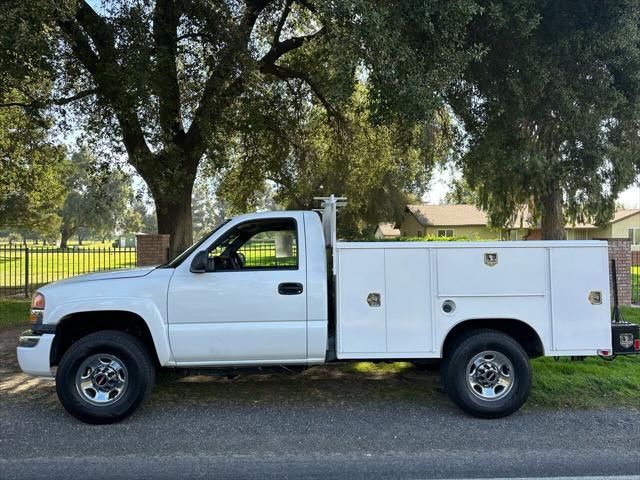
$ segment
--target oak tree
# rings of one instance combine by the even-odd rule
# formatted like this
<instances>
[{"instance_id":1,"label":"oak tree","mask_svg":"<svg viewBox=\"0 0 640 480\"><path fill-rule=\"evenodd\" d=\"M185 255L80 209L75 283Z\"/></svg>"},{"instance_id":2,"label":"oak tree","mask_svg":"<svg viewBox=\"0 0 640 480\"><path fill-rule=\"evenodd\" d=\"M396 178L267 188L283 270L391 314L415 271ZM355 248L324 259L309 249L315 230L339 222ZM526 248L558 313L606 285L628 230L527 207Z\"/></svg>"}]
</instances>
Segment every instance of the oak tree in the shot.
<instances>
[{"instance_id":1,"label":"oak tree","mask_svg":"<svg viewBox=\"0 0 640 480\"><path fill-rule=\"evenodd\" d=\"M5 0L0 8L0 20L6 27L0 36L0 88L20 87L23 98L10 104L32 112L56 109L63 124L83 127L90 135L109 143L110 152L120 148L147 184L155 201L159 233L170 233L173 252L187 247L192 241L191 199L194 181L201 161L205 158L213 169L226 166L229 138L237 134L237 116L268 107L262 96L265 89L296 85L304 89L309 102L320 104L334 116L351 95L358 68L367 76L371 91L371 108L379 119L401 114L422 119L441 103L439 94L471 55L463 45L464 28L477 9L473 0L446 2L435 0L192 0L139 0L91 2L83 0L44 1ZM38 96L31 88L33 83L47 82L53 87L51 96Z\"/></svg>"}]
</instances>

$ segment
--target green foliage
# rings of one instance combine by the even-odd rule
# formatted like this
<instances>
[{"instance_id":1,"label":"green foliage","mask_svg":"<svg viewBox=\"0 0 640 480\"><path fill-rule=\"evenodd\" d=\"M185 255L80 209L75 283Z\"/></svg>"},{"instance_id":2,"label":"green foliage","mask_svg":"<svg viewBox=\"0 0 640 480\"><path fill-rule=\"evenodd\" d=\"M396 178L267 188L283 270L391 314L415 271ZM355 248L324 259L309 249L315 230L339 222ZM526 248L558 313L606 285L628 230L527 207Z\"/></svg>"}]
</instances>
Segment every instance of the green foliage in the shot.
<instances>
[{"instance_id":1,"label":"green foliage","mask_svg":"<svg viewBox=\"0 0 640 480\"><path fill-rule=\"evenodd\" d=\"M24 86L17 104L36 117L45 110L56 110L61 126L83 125L88 138L98 147L124 154L148 184L156 204L159 231L171 234L171 250L181 250L191 242L191 214L189 202L200 161L206 157L210 168L218 172L237 156L235 139L256 134L256 130L284 132L299 119L300 109L289 106L269 115L285 104L280 98L293 92L299 107L322 105L330 114L321 120L339 116L343 102L350 102L357 79L366 79L370 90L370 109L376 122L427 121L443 105L439 94L478 49L464 46L466 25L479 10L474 0L396 0L392 1L346 0L250 0L234 2L211 0L187 2L158 1L101 2L99 8L84 0L47 1L5 0L0 8L0 21L7 26L0 34L0 88ZM42 85L54 87L51 95L41 95ZM383 168L380 174L395 175Z\"/></svg>"},{"instance_id":2,"label":"green foliage","mask_svg":"<svg viewBox=\"0 0 640 480\"><path fill-rule=\"evenodd\" d=\"M80 229L90 230L95 235L108 237L113 234L118 226L125 226L128 231L137 231L143 224L143 216L128 211L128 206L133 200L134 195L131 185L131 178L123 172L99 162L85 149L73 154L70 163L71 167L67 182L68 193L61 211L62 222L61 231L62 238L61 246L66 247L67 241L70 237L79 233Z\"/></svg>"},{"instance_id":3,"label":"green foliage","mask_svg":"<svg viewBox=\"0 0 640 480\"><path fill-rule=\"evenodd\" d=\"M360 83L348 103L343 105L340 119L334 124L330 122L326 110L318 107L302 107L298 109L298 118L288 124L285 130L265 128L278 122L266 117L261 119L265 127L246 132L237 137L231 162L220 182L218 194L237 211L252 210L264 195L264 181L273 183L275 201L284 209L307 209L319 207L312 197L335 194L348 197L348 205L340 211L338 222L341 237L352 238L365 236L379 221L402 218L404 207L424 193L433 165L447 155L452 139L448 117L441 111L426 121L409 123L400 121L375 123L371 117L369 90ZM294 108L296 97L279 97L283 103L290 102L290 108ZM282 110L276 109L273 116Z\"/></svg>"},{"instance_id":4,"label":"green foliage","mask_svg":"<svg viewBox=\"0 0 640 480\"><path fill-rule=\"evenodd\" d=\"M448 242L471 241L480 241L480 238L470 238L465 236L461 237L440 237L433 235L422 236L424 237L403 236L391 238L373 239L370 241L391 242Z\"/></svg>"},{"instance_id":5,"label":"green foliage","mask_svg":"<svg viewBox=\"0 0 640 480\"><path fill-rule=\"evenodd\" d=\"M467 205L476 205L480 203L478 193L477 191L470 187L468 182L464 177L459 179L455 179L451 181L449 189L445 195L444 200L444 204Z\"/></svg>"},{"instance_id":6,"label":"green foliage","mask_svg":"<svg viewBox=\"0 0 640 480\"><path fill-rule=\"evenodd\" d=\"M123 216L118 223L119 229L125 233L140 233L153 234L157 233L157 226L155 216L155 212L151 211L148 204L144 201L141 195L136 195L131 198L129 206Z\"/></svg>"},{"instance_id":7,"label":"green foliage","mask_svg":"<svg viewBox=\"0 0 640 480\"><path fill-rule=\"evenodd\" d=\"M224 221L227 216L227 208L224 202L215 195L215 187L212 182L205 178L199 177L195 182L192 200L193 234L195 239L199 239L218 225Z\"/></svg>"},{"instance_id":8,"label":"green foliage","mask_svg":"<svg viewBox=\"0 0 640 480\"><path fill-rule=\"evenodd\" d=\"M481 45L483 57L465 67L462 77L448 93L455 111L464 122L469 150L459 161L470 188L478 190L480 205L489 212L491 223L495 226L506 225L519 205L530 203L533 213L542 215L544 231L546 217L562 211L557 203L562 203L569 221L591 220L603 225L612 215L617 195L632 182L640 162L640 138L638 134L640 111L640 5L635 1L591 1L569 2L520 0L516 2L483 1L484 14L473 18L467 39L468 45ZM563 227L560 217L556 223Z\"/></svg>"},{"instance_id":9,"label":"green foliage","mask_svg":"<svg viewBox=\"0 0 640 480\"><path fill-rule=\"evenodd\" d=\"M15 231L20 230L34 231L50 237L61 222L57 212L63 199L64 191L63 179L66 172L63 148L51 142L47 135L46 124L35 123L24 111L13 108L0 108L0 227ZM17 94L13 91L3 94L0 90L0 103L14 99Z\"/></svg>"},{"instance_id":10,"label":"green foliage","mask_svg":"<svg viewBox=\"0 0 640 480\"><path fill-rule=\"evenodd\" d=\"M30 301L26 300L14 300L0 299L0 327L4 327L22 324L28 324L29 320Z\"/></svg>"}]
</instances>

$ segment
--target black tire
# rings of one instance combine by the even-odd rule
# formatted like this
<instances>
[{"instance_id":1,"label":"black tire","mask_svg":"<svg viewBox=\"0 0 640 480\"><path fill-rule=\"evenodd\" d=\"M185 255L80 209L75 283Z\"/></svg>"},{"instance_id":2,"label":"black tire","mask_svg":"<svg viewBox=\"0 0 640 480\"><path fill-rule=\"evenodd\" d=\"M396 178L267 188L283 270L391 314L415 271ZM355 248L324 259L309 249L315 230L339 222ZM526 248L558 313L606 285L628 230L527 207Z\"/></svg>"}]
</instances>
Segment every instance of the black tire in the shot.
<instances>
[{"instance_id":1,"label":"black tire","mask_svg":"<svg viewBox=\"0 0 640 480\"><path fill-rule=\"evenodd\" d=\"M123 331L106 330L90 334L76 342L67 350L60 361L56 375L56 388L58 396L63 406L70 414L84 422L94 424L105 424L117 422L131 414L147 397L151 392L155 381L155 366L145 345L137 338ZM120 377L113 369L107 373L116 374L116 380L121 381L123 388L110 390L109 395L117 391L113 399L102 397L103 405L92 403L87 394L80 391L84 388L77 386L77 376L81 368L85 372L83 365L93 360L104 363L99 357L104 354L107 358L115 359L113 365L122 366ZM92 382L98 378L94 376L85 381ZM103 382L107 375L97 380ZM89 387L86 391L97 391ZM87 372L93 371L88 367Z\"/></svg>"},{"instance_id":2,"label":"black tire","mask_svg":"<svg viewBox=\"0 0 640 480\"><path fill-rule=\"evenodd\" d=\"M517 341L504 333L493 330L476 330L465 335L455 342L444 359L441 372L443 387L453 402L468 414L483 418L498 418L507 416L515 412L526 402L531 388L532 372L528 355ZM502 383L491 385L494 381L496 371ZM505 387L501 384L507 382L510 386ZM487 398L492 394L496 396L492 399ZM472 360L478 360L472 365ZM482 357L483 352L488 354ZM508 361L504 361L505 356Z\"/></svg>"}]
</instances>

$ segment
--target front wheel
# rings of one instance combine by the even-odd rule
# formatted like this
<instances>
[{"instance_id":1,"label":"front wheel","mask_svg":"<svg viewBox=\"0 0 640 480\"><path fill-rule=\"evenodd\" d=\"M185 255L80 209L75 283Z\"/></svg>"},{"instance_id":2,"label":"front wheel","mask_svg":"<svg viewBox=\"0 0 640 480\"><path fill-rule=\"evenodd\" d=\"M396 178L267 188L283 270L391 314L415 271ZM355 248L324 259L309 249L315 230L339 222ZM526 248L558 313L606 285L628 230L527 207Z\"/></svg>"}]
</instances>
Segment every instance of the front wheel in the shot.
<instances>
[{"instance_id":1,"label":"front wheel","mask_svg":"<svg viewBox=\"0 0 640 480\"><path fill-rule=\"evenodd\" d=\"M56 375L56 388L59 399L66 410L75 417L85 422L95 424L105 424L119 421L133 412L151 392L155 379L155 368L147 349L139 339L125 332L117 331L101 331L90 334L76 342L66 351L61 360Z\"/></svg>"},{"instance_id":2,"label":"front wheel","mask_svg":"<svg viewBox=\"0 0 640 480\"><path fill-rule=\"evenodd\" d=\"M516 411L525 403L531 389L532 373L528 356L520 344L510 336L495 330L478 330L459 340L453 346L442 365L442 379L445 390L453 402L469 414L484 418L497 418L506 416Z\"/></svg>"}]
</instances>

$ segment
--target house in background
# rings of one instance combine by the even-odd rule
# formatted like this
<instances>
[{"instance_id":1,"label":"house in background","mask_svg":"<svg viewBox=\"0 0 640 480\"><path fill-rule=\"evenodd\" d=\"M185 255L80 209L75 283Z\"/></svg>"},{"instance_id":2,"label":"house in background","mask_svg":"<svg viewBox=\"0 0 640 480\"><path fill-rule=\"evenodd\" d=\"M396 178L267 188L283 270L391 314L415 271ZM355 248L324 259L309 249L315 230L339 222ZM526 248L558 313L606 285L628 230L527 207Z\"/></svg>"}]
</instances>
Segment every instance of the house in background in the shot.
<instances>
[{"instance_id":1,"label":"house in background","mask_svg":"<svg viewBox=\"0 0 640 480\"><path fill-rule=\"evenodd\" d=\"M630 238L632 245L632 250L640 251L640 209L620 209L615 212L612 220L603 229L592 224L577 224L573 225L569 224L565 225L567 240L583 240L617 238ZM529 233L526 237L527 240L536 240L541 238L541 231L538 225L531 227Z\"/></svg>"},{"instance_id":2,"label":"house in background","mask_svg":"<svg viewBox=\"0 0 640 480\"><path fill-rule=\"evenodd\" d=\"M519 223L524 225L520 214L511 228L504 230L489 228L487 214L473 205L437 205L419 204L417 205L407 205L405 218L400 226L401 235L417 237L429 236L442 237L462 237L485 240L507 239L520 240L528 233L528 228L518 228Z\"/></svg>"},{"instance_id":3,"label":"house in background","mask_svg":"<svg viewBox=\"0 0 640 480\"><path fill-rule=\"evenodd\" d=\"M466 237L471 239L492 240L498 239L511 240L532 240L541 239L540 225L531 223L526 211L519 214L511 227L503 230L491 229L488 225L488 218L482 210L472 205L437 205L419 204L417 205L407 205L405 218L399 228L394 229L392 224L380 224L376 231L376 238L391 238L395 236L422 237L428 236L443 237ZM640 251L640 209L616 210L614 217L606 227L600 228L591 224L566 224L567 240L581 240L615 238L628 238L632 240L632 249Z\"/></svg>"},{"instance_id":4,"label":"house in background","mask_svg":"<svg viewBox=\"0 0 640 480\"><path fill-rule=\"evenodd\" d=\"M382 222L384 223L379 223L377 227L374 235L376 239L384 239L400 237L401 235L400 230L396 228L393 223L387 222Z\"/></svg>"}]
</instances>

